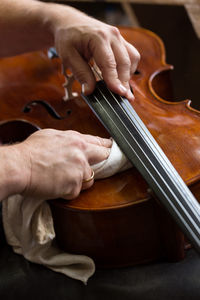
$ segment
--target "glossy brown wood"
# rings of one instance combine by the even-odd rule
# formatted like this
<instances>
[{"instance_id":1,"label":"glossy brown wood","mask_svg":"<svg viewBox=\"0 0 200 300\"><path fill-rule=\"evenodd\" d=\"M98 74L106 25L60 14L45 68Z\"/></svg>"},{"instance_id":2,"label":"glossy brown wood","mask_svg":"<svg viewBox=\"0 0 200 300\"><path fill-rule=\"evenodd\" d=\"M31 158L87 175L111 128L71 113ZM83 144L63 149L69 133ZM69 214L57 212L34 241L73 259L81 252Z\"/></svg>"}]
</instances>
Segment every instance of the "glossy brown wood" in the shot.
<instances>
[{"instance_id":1,"label":"glossy brown wood","mask_svg":"<svg viewBox=\"0 0 200 300\"><path fill-rule=\"evenodd\" d=\"M106 179L96 181L92 188L82 192L78 198L71 201L66 201L59 199L50 202L53 216L58 244L65 250L73 253L90 255L99 266L121 266L145 262L167 256L173 260L184 258L184 237L172 220L149 192L147 184L135 168L129 170ZM45 52L38 52L0 60L0 119L2 123L0 134L2 142L8 142L7 136L14 136L16 140L21 140L36 129L49 127L63 130L71 129L86 133L107 137L109 135L93 114L80 96L66 102L62 100L64 93L63 84L65 79L61 73L61 64L59 59L50 60ZM177 103L169 102L171 96L170 87L168 83L168 71L173 68L165 63L165 53L162 41L154 33L141 29L123 28L121 32L127 40L135 46L141 54L141 60L137 72L132 78L131 83L135 96L135 100L132 104L137 112L184 180L191 188L197 198L200 199L200 113L192 109L187 101ZM23 112L24 107L31 100L46 100L62 117L60 121L49 115L44 107L36 105L27 113ZM75 82L74 89L80 93L80 86ZM18 120L13 126L12 120Z\"/></svg>"}]
</instances>

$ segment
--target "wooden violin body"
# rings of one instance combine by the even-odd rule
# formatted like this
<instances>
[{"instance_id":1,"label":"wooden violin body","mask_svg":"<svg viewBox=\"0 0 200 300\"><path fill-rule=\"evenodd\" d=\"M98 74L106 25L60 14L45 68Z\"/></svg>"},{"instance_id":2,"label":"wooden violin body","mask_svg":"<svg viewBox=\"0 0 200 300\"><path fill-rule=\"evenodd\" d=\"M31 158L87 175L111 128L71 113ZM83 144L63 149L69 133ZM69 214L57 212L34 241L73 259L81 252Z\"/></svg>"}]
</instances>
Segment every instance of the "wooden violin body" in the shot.
<instances>
[{"instance_id":1,"label":"wooden violin body","mask_svg":"<svg viewBox=\"0 0 200 300\"><path fill-rule=\"evenodd\" d=\"M70 201L56 199L50 202L58 244L68 252L87 255L93 258L99 266L121 266L145 262L168 256L174 260L184 258L185 237L171 218L149 192L148 185L136 169L132 169L105 179L96 181L92 188L82 192L78 198ZM79 95L65 102L63 98L65 93L63 88L64 78L61 72L61 63L59 59L49 59L46 52L38 52L0 60L0 118L1 122L0 133L2 143L21 140L36 130L49 127L64 130L72 129L84 133L102 136L110 136L80 96L80 88L75 81L73 88ZM200 113L191 108L188 101L183 101L178 103L166 101L171 97L170 88L167 80L169 71L172 67L166 64L164 47L160 39L154 34L146 30L125 28L121 30L122 35L141 52L141 60L137 72L132 76L131 85L135 95L135 100L132 105L158 143L197 199L200 200Z\"/></svg>"}]
</instances>

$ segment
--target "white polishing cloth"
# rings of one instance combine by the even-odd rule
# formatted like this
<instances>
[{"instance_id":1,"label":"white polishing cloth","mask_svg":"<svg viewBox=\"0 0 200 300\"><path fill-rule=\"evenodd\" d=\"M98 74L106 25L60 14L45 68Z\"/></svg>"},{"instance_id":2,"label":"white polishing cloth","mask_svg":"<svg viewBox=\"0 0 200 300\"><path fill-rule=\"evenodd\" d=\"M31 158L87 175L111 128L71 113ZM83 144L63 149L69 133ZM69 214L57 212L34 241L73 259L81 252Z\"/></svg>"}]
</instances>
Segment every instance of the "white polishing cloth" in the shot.
<instances>
[{"instance_id":1,"label":"white polishing cloth","mask_svg":"<svg viewBox=\"0 0 200 300\"><path fill-rule=\"evenodd\" d=\"M43 265L53 270L64 274L72 278L80 280L86 284L90 276L92 276L95 270L95 266L93 260L87 256L65 253L57 247L54 239L55 235L51 211L46 201L28 197L23 197L20 195L13 195L3 201L3 224L6 237L8 244L11 245L15 253L23 255L28 260L35 263ZM131 165L121 151L115 142L113 142L109 158L106 160L92 167L95 173L95 179L105 178L131 167Z\"/></svg>"}]
</instances>

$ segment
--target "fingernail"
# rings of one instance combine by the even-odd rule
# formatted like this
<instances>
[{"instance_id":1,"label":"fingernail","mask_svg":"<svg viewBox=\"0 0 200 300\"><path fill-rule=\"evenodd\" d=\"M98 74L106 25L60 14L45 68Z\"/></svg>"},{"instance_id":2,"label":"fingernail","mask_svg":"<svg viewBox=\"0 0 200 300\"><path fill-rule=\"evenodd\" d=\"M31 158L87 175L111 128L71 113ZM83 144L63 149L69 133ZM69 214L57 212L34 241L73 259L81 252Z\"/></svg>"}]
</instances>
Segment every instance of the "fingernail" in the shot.
<instances>
[{"instance_id":1,"label":"fingernail","mask_svg":"<svg viewBox=\"0 0 200 300\"><path fill-rule=\"evenodd\" d=\"M132 92L130 91L132 90L129 90L127 95L129 100L134 100L135 98Z\"/></svg>"},{"instance_id":2,"label":"fingernail","mask_svg":"<svg viewBox=\"0 0 200 300\"><path fill-rule=\"evenodd\" d=\"M110 155L111 149L109 148L107 148L106 151L106 160Z\"/></svg>"},{"instance_id":3,"label":"fingernail","mask_svg":"<svg viewBox=\"0 0 200 300\"><path fill-rule=\"evenodd\" d=\"M84 94L88 94L90 92L89 85L87 83L83 83L85 84L82 84L82 93Z\"/></svg>"},{"instance_id":4,"label":"fingernail","mask_svg":"<svg viewBox=\"0 0 200 300\"><path fill-rule=\"evenodd\" d=\"M112 140L111 139L103 138L103 144L105 147L109 147L109 149L112 145Z\"/></svg>"},{"instance_id":5,"label":"fingernail","mask_svg":"<svg viewBox=\"0 0 200 300\"><path fill-rule=\"evenodd\" d=\"M127 88L126 88L121 84L120 83L119 87L122 93L126 93L127 92Z\"/></svg>"}]
</instances>

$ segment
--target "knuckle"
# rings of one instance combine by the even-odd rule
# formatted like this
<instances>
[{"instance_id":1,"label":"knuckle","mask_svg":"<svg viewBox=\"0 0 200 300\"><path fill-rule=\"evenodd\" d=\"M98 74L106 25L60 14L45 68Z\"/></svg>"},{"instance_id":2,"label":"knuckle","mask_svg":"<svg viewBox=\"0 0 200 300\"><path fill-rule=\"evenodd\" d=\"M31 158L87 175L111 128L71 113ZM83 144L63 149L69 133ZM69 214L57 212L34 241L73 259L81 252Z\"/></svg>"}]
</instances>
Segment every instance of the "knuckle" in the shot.
<instances>
[{"instance_id":1,"label":"knuckle","mask_svg":"<svg viewBox=\"0 0 200 300\"><path fill-rule=\"evenodd\" d=\"M129 44L130 51L129 54L131 60L134 61L139 61L140 59L140 53L139 52L133 45Z\"/></svg>"},{"instance_id":2,"label":"knuckle","mask_svg":"<svg viewBox=\"0 0 200 300\"><path fill-rule=\"evenodd\" d=\"M139 52L138 51L137 49L135 52L135 59L138 63L140 60L141 56Z\"/></svg>"},{"instance_id":3,"label":"knuckle","mask_svg":"<svg viewBox=\"0 0 200 300\"><path fill-rule=\"evenodd\" d=\"M104 26L103 28L99 28L98 31L98 35L101 39L106 40L110 40L111 37L114 36L118 38L121 36L119 29L116 27L111 25L107 25L106 27Z\"/></svg>"},{"instance_id":4,"label":"knuckle","mask_svg":"<svg viewBox=\"0 0 200 300\"><path fill-rule=\"evenodd\" d=\"M107 57L105 57L104 64L103 62L100 66L100 68L104 69L102 68L106 69L104 68L109 69L113 69L113 70L117 68L117 66L116 62L113 58L112 55L107 55Z\"/></svg>"},{"instance_id":5,"label":"knuckle","mask_svg":"<svg viewBox=\"0 0 200 300\"><path fill-rule=\"evenodd\" d=\"M73 73L75 77L80 83L83 83L88 82L89 78L88 79L88 75L85 69L84 70L82 69L76 69L78 70L74 70Z\"/></svg>"},{"instance_id":6,"label":"knuckle","mask_svg":"<svg viewBox=\"0 0 200 300\"><path fill-rule=\"evenodd\" d=\"M129 69L131 66L131 62L128 56L126 57L124 57L122 64L123 68Z\"/></svg>"},{"instance_id":7,"label":"knuckle","mask_svg":"<svg viewBox=\"0 0 200 300\"><path fill-rule=\"evenodd\" d=\"M107 147L108 141L107 139L99 137L100 136L96 136L97 144L98 145L102 147Z\"/></svg>"},{"instance_id":8,"label":"knuckle","mask_svg":"<svg viewBox=\"0 0 200 300\"><path fill-rule=\"evenodd\" d=\"M42 129L42 130L38 132L40 133L48 135L54 134L56 131L56 130L49 128L45 129Z\"/></svg>"},{"instance_id":9,"label":"knuckle","mask_svg":"<svg viewBox=\"0 0 200 300\"><path fill-rule=\"evenodd\" d=\"M98 136L96 136L97 144L100 146L104 146L104 143L102 138Z\"/></svg>"},{"instance_id":10,"label":"knuckle","mask_svg":"<svg viewBox=\"0 0 200 300\"><path fill-rule=\"evenodd\" d=\"M87 163L86 164L86 160L84 156L82 155L76 155L76 157L74 157L74 163L78 165L76 166L82 167L83 170L85 168Z\"/></svg>"},{"instance_id":11,"label":"knuckle","mask_svg":"<svg viewBox=\"0 0 200 300\"><path fill-rule=\"evenodd\" d=\"M75 147L73 147L73 156L72 158L73 164L75 167L75 168L83 170L86 166L87 164L87 160L83 152L84 151L81 151Z\"/></svg>"},{"instance_id":12,"label":"knuckle","mask_svg":"<svg viewBox=\"0 0 200 300\"><path fill-rule=\"evenodd\" d=\"M79 138L75 140L75 143L76 147L82 151L85 151L87 146L86 147L86 142L82 139Z\"/></svg>"},{"instance_id":13,"label":"knuckle","mask_svg":"<svg viewBox=\"0 0 200 300\"><path fill-rule=\"evenodd\" d=\"M134 73L138 66L140 59L140 53L135 49L134 53L133 51L132 62L131 69L131 73Z\"/></svg>"},{"instance_id":14,"label":"knuckle","mask_svg":"<svg viewBox=\"0 0 200 300\"><path fill-rule=\"evenodd\" d=\"M87 143L86 142L80 133L75 131L70 130L67 132L68 138L70 138L71 145L74 147L74 154L78 156L79 154L80 156L80 152L77 150L85 151L87 146Z\"/></svg>"},{"instance_id":15,"label":"knuckle","mask_svg":"<svg viewBox=\"0 0 200 300\"><path fill-rule=\"evenodd\" d=\"M98 35L101 39L106 40L108 39L108 32L105 28L102 28L98 29Z\"/></svg>"},{"instance_id":16,"label":"knuckle","mask_svg":"<svg viewBox=\"0 0 200 300\"><path fill-rule=\"evenodd\" d=\"M66 195L68 195L68 198L74 198L78 196L80 192L82 180L82 176L81 172L75 172L77 173L73 175L69 178L68 183L68 187Z\"/></svg>"},{"instance_id":17,"label":"knuckle","mask_svg":"<svg viewBox=\"0 0 200 300\"><path fill-rule=\"evenodd\" d=\"M120 32L118 28L114 26L110 26L110 30L112 34L118 37L121 36Z\"/></svg>"},{"instance_id":18,"label":"knuckle","mask_svg":"<svg viewBox=\"0 0 200 300\"><path fill-rule=\"evenodd\" d=\"M66 131L66 134L72 136L81 136L81 135L78 131L72 130L70 130L70 129Z\"/></svg>"},{"instance_id":19,"label":"knuckle","mask_svg":"<svg viewBox=\"0 0 200 300\"><path fill-rule=\"evenodd\" d=\"M35 132L30 136L28 137L30 138L34 137L35 138L44 138L55 137L59 135L59 130L51 129L52 128L48 128L46 129L42 129Z\"/></svg>"}]
</instances>

